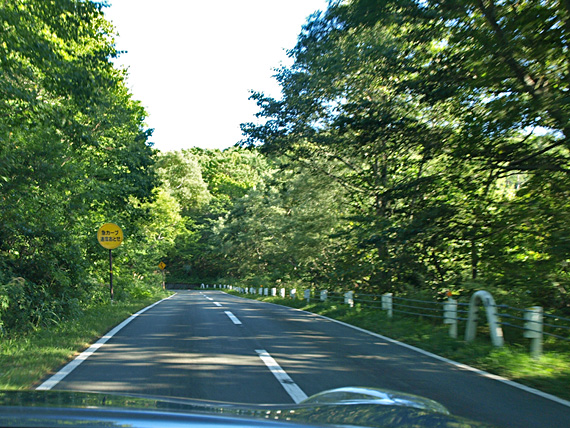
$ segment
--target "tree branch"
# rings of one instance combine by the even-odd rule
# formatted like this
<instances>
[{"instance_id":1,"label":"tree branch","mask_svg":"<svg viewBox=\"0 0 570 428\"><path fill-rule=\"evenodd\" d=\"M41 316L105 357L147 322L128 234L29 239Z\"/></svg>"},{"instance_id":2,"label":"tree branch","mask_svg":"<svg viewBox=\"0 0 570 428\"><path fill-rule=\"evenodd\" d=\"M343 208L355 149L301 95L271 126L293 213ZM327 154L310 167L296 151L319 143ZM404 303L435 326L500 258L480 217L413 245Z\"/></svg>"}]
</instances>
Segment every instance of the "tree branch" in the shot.
<instances>
[{"instance_id":1,"label":"tree branch","mask_svg":"<svg viewBox=\"0 0 570 428\"><path fill-rule=\"evenodd\" d=\"M487 0L489 4L487 7L485 4L485 0L478 0L479 7L494 33L499 43L500 48L496 54L501 57L514 74L519 82L528 93L535 97L537 96L537 80L524 70L522 66L518 63L511 48L510 47L512 43L508 40L504 32L498 23L495 13L495 6L493 0Z\"/></svg>"}]
</instances>

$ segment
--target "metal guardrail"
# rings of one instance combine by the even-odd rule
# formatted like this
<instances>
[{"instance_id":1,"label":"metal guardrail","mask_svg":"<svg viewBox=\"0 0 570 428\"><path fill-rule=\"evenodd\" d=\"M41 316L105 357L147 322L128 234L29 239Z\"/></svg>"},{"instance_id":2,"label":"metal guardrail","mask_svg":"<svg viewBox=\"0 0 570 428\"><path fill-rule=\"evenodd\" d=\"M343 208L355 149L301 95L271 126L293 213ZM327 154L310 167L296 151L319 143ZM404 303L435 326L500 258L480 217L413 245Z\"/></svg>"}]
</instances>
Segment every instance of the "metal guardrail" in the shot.
<instances>
[{"instance_id":1,"label":"metal guardrail","mask_svg":"<svg viewBox=\"0 0 570 428\"><path fill-rule=\"evenodd\" d=\"M521 321L523 322L527 320L524 315L533 312L529 309L524 309L513 307L506 305L497 305L496 307L500 310L504 310L498 315L503 319L515 320L512 322ZM570 341L570 337L565 337L558 334L552 333L545 331L531 330L524 327L524 325L516 324L502 320L500 324L517 329L533 331L537 333L542 333L545 335L561 340ZM542 322L543 327L547 327L553 330L557 330L570 331L570 326L555 324L548 322ZM542 318L545 318L556 321L561 321L570 323L570 319L556 315L544 313ZM521 313L522 316L511 315L505 312L508 310Z\"/></svg>"},{"instance_id":2,"label":"metal guardrail","mask_svg":"<svg viewBox=\"0 0 570 428\"><path fill-rule=\"evenodd\" d=\"M441 320L450 327L449 332L451 336L456 338L459 321L466 323L465 341L470 341L475 339L479 308L482 304L486 314L492 341L495 346L503 346L503 340L502 326L523 331L523 336L531 341L531 354L537 358L542 352L543 337L547 336L561 341L570 342L570 334L563 335L570 332L570 319L555 314L543 313L543 308L537 306L529 308L518 308L506 305L497 305L490 293L483 291L478 291L471 296L470 303L459 302L449 297L446 301L432 301L402 297L396 297L391 293L386 293L382 295L368 294L350 291L343 293L325 290L318 290L305 289L303 293L298 294L296 289L276 288L260 287L256 288L252 287L248 288L219 285L210 286L202 284L201 288L227 288L243 293L294 298L315 299L346 304L352 307L356 304L364 307L386 311L390 318L395 313L411 316Z\"/></svg>"}]
</instances>

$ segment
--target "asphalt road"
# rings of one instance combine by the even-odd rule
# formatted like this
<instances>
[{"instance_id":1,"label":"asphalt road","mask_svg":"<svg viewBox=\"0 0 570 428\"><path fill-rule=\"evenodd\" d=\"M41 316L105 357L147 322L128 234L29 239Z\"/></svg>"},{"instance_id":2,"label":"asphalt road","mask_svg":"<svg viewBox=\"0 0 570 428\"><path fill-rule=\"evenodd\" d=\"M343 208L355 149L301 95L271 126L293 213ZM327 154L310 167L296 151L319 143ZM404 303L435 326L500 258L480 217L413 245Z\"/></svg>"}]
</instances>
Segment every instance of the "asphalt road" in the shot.
<instances>
[{"instance_id":1,"label":"asphalt road","mask_svg":"<svg viewBox=\"0 0 570 428\"><path fill-rule=\"evenodd\" d=\"M54 387L54 389L147 394L246 403L290 403L327 389L345 386L363 386L384 388L421 395L441 402L454 414L493 424L499 427L570 427L570 407L395 344L381 338L311 314L279 306L237 297L213 290L181 292L140 315L122 329Z\"/></svg>"}]
</instances>

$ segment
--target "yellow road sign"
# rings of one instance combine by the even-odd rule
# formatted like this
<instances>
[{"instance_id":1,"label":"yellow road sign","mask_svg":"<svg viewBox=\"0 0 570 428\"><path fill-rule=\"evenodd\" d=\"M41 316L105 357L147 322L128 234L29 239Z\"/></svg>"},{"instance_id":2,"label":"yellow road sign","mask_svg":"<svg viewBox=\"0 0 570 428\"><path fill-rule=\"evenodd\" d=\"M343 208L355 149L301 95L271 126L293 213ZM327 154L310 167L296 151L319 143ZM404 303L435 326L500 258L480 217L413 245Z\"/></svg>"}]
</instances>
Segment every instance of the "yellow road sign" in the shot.
<instances>
[{"instance_id":1,"label":"yellow road sign","mask_svg":"<svg viewBox=\"0 0 570 428\"><path fill-rule=\"evenodd\" d=\"M111 223L106 223L100 227L97 234L97 238L100 245L107 249L114 249L121 245L123 238L123 232L121 228L115 224Z\"/></svg>"},{"instance_id":2,"label":"yellow road sign","mask_svg":"<svg viewBox=\"0 0 570 428\"><path fill-rule=\"evenodd\" d=\"M161 270L164 270L166 266L164 262L160 262L158 266Z\"/></svg>"}]
</instances>

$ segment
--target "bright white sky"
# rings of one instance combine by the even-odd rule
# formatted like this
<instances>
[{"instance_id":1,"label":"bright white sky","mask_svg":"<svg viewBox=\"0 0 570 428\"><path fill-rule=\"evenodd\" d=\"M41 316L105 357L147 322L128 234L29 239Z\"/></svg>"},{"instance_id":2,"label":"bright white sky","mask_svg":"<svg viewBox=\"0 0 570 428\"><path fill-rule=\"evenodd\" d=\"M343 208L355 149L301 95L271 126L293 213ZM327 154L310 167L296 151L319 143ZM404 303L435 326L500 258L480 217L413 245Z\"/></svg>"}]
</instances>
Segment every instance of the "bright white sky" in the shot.
<instances>
[{"instance_id":1,"label":"bright white sky","mask_svg":"<svg viewBox=\"0 0 570 428\"><path fill-rule=\"evenodd\" d=\"M155 129L152 139L155 148L164 151L195 147L222 149L232 146L241 139L240 123L256 121L254 115L257 110L255 102L248 100L250 90L255 90L279 98L279 87L273 78L274 68L292 64L285 51L293 47L307 17L317 10L326 11L328 0L107 0L111 6L104 9L107 19L113 22L119 35L117 49L128 52L121 55L119 63L129 67L129 85L135 98L141 101L149 114L147 125Z\"/></svg>"}]
</instances>

